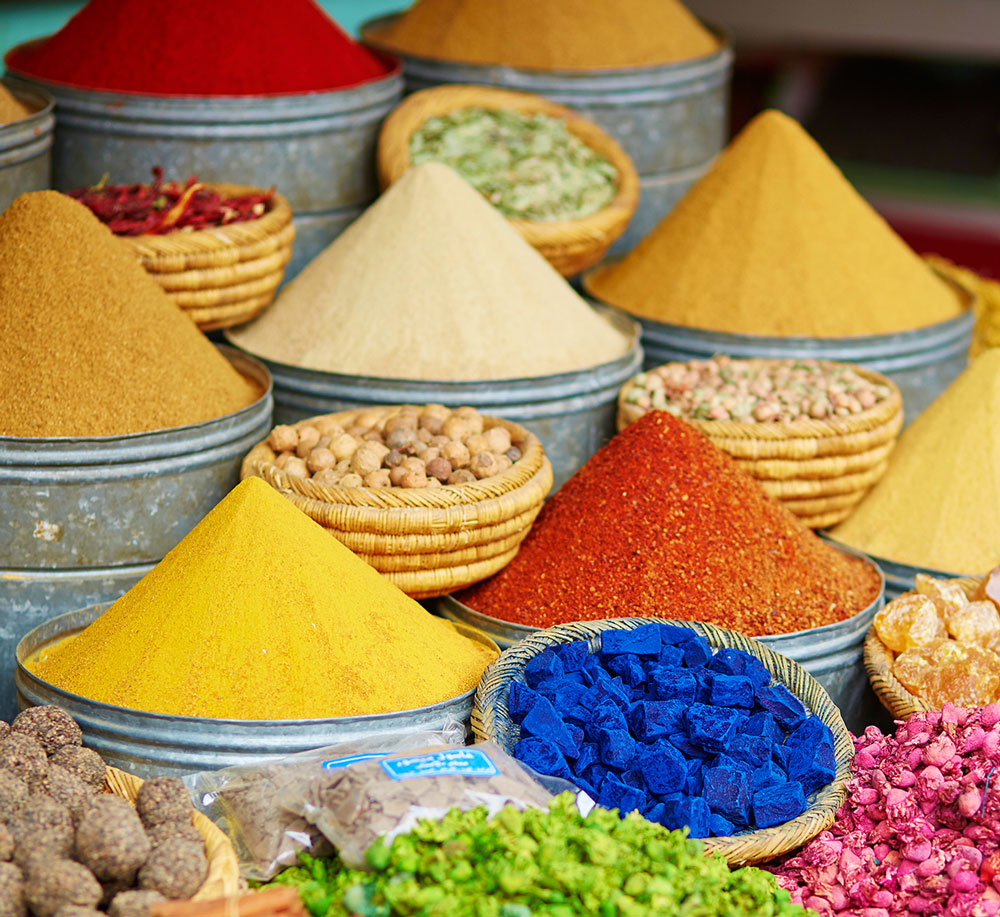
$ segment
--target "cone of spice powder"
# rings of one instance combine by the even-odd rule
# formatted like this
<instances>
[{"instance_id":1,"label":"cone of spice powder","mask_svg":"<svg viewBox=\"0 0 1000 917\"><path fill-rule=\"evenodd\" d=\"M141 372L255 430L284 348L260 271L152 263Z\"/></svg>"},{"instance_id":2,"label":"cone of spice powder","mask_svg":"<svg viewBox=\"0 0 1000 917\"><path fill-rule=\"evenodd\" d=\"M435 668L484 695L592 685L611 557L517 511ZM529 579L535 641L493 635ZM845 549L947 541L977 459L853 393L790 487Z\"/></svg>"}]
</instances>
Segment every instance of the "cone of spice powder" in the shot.
<instances>
[{"instance_id":1,"label":"cone of spice powder","mask_svg":"<svg viewBox=\"0 0 1000 917\"><path fill-rule=\"evenodd\" d=\"M29 117L33 112L30 108L22 103L10 93L4 85L0 83L0 125L6 124Z\"/></svg>"},{"instance_id":2,"label":"cone of spice powder","mask_svg":"<svg viewBox=\"0 0 1000 917\"><path fill-rule=\"evenodd\" d=\"M260 398L259 386L240 375L148 275L126 246L83 205L53 190L20 195L0 218L0 437L88 437L121 435L197 423L240 410Z\"/></svg>"},{"instance_id":3,"label":"cone of spice powder","mask_svg":"<svg viewBox=\"0 0 1000 917\"><path fill-rule=\"evenodd\" d=\"M46 650L29 669L46 682L96 701L148 712L197 717L254 720L340 717L395 712L448 700L471 690L496 653L487 646L460 635L449 624L427 612L259 478L247 478L217 505L148 575L84 630Z\"/></svg>"},{"instance_id":4,"label":"cone of spice powder","mask_svg":"<svg viewBox=\"0 0 1000 917\"><path fill-rule=\"evenodd\" d=\"M284 94L335 90L383 77L391 67L355 42L312 0L209 0L91 0L54 35L16 48L6 57L8 68L25 76L86 89L170 96L228 96Z\"/></svg>"},{"instance_id":5,"label":"cone of spice powder","mask_svg":"<svg viewBox=\"0 0 1000 917\"><path fill-rule=\"evenodd\" d=\"M958 295L925 264L855 190L798 122L776 111L766 111L752 120L652 233L619 262L596 268L584 283L587 290L600 299L633 314L664 323L749 335L832 337L887 334L929 326L957 317L963 311Z\"/></svg>"},{"instance_id":6,"label":"cone of spice powder","mask_svg":"<svg viewBox=\"0 0 1000 917\"><path fill-rule=\"evenodd\" d=\"M541 628L559 623L624 616L654 616L710 622L755 636L788 633L830 624L861 612L877 598L881 582L877 572L865 561L842 554L816 537L698 430L663 410L644 414L600 450L546 504L513 562L497 575L457 595L457 599L483 615Z\"/></svg>"},{"instance_id":7,"label":"cone of spice powder","mask_svg":"<svg viewBox=\"0 0 1000 917\"><path fill-rule=\"evenodd\" d=\"M519 233L486 200L450 168L437 162L409 168L373 205L290 283L268 310L251 323L227 333L234 343L268 360L322 371L369 376L422 380L477 380L533 377L584 369L618 359L628 351L630 341L593 310Z\"/></svg>"},{"instance_id":8,"label":"cone of spice powder","mask_svg":"<svg viewBox=\"0 0 1000 917\"><path fill-rule=\"evenodd\" d=\"M496 64L548 71L646 67L706 56L718 50L718 40L677 0L529 0L420 0L392 22L367 30L364 39L382 48L428 58L482 64Z\"/></svg>"}]
</instances>

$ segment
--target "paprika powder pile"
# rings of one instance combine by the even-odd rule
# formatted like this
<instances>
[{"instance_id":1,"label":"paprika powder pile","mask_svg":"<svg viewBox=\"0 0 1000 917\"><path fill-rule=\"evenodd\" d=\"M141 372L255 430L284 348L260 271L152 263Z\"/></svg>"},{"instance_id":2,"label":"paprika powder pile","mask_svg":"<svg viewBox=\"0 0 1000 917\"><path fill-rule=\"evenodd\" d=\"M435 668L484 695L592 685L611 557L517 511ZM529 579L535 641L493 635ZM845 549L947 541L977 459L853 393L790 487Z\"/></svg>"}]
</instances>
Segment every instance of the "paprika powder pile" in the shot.
<instances>
[{"instance_id":1,"label":"paprika powder pile","mask_svg":"<svg viewBox=\"0 0 1000 917\"><path fill-rule=\"evenodd\" d=\"M640 244L621 261L596 269L585 285L592 294L631 313L665 323L749 335L837 337L889 334L933 325L961 315L960 297L919 258L849 183L821 148L796 121L777 111L766 111L751 121L677 205Z\"/></svg>"},{"instance_id":2,"label":"paprika powder pile","mask_svg":"<svg viewBox=\"0 0 1000 917\"><path fill-rule=\"evenodd\" d=\"M364 37L373 44L394 51L430 58L480 64L497 64L541 70L583 70L650 66L707 56L717 51L720 42L677 0L571 0L430 0L419 0L408 10L391 22L369 30Z\"/></svg>"},{"instance_id":3,"label":"paprika powder pile","mask_svg":"<svg viewBox=\"0 0 1000 917\"><path fill-rule=\"evenodd\" d=\"M144 578L83 631L47 649L28 667L44 681L97 701L149 712L186 716L256 720L336 717L394 712L448 700L472 689L496 653L486 645L461 636L446 622L431 615L262 480L252 477L239 484Z\"/></svg>"},{"instance_id":4,"label":"paprika powder pile","mask_svg":"<svg viewBox=\"0 0 1000 917\"><path fill-rule=\"evenodd\" d=\"M625 616L654 616L710 622L755 636L787 633L830 624L861 612L877 598L881 582L877 572L864 561L844 555L820 540L696 429L665 411L650 411L613 438L547 502L513 561L503 571L457 595L457 599L483 615L539 628L566 622Z\"/></svg>"},{"instance_id":5,"label":"paprika powder pile","mask_svg":"<svg viewBox=\"0 0 1000 917\"><path fill-rule=\"evenodd\" d=\"M261 396L257 384L241 376L163 291L122 242L83 205L58 192L42 191L20 195L0 217L0 437L84 437L122 435L198 423L240 410Z\"/></svg>"},{"instance_id":6,"label":"paprika powder pile","mask_svg":"<svg viewBox=\"0 0 1000 917\"><path fill-rule=\"evenodd\" d=\"M352 40L313 0L210 0L92 0L55 34L15 49L5 58L9 69L25 76L86 89L157 95L231 96L285 94L333 90L382 78L392 67Z\"/></svg>"}]
</instances>

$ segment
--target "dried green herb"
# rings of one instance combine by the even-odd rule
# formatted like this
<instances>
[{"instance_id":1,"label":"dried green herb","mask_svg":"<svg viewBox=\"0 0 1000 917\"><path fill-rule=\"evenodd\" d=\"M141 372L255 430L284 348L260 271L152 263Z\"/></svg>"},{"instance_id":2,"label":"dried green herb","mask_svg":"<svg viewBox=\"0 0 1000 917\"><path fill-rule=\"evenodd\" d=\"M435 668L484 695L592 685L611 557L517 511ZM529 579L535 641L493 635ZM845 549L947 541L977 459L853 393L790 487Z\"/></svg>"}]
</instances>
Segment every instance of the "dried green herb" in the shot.
<instances>
[{"instance_id":1,"label":"dried green herb","mask_svg":"<svg viewBox=\"0 0 1000 917\"><path fill-rule=\"evenodd\" d=\"M507 218L535 221L573 220L596 212L610 203L617 191L618 169L568 130L565 121L542 114L527 114L514 110L473 107L455 110L444 116L429 118L410 138L410 158L414 165L432 161L448 164L492 203Z\"/></svg>"}]
</instances>

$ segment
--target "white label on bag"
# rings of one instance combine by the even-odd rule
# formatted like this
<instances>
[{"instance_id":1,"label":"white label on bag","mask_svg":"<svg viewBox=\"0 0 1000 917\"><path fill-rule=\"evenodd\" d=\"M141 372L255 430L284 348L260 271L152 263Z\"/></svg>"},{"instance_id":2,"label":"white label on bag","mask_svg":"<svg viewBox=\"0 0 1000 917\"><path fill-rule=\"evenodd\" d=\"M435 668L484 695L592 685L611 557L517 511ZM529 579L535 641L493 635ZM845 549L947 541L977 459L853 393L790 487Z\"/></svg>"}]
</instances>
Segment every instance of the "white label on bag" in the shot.
<instances>
[{"instance_id":1,"label":"white label on bag","mask_svg":"<svg viewBox=\"0 0 1000 917\"><path fill-rule=\"evenodd\" d=\"M382 760L381 767L392 780L400 780L424 777L456 776L463 777L492 777L500 775L500 770L491 758L481 750L474 749L456 748L415 756Z\"/></svg>"}]
</instances>

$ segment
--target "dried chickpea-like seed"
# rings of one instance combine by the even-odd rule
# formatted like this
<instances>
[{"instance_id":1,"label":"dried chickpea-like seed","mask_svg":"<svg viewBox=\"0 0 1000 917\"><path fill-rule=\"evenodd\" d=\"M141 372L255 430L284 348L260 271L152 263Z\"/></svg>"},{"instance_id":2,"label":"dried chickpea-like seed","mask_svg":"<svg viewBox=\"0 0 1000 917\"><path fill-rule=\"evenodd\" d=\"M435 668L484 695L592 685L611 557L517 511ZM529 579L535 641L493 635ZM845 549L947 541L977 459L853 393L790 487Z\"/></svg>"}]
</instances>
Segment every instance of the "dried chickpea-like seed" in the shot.
<instances>
[{"instance_id":1,"label":"dried chickpea-like seed","mask_svg":"<svg viewBox=\"0 0 1000 917\"><path fill-rule=\"evenodd\" d=\"M304 458L318 442L320 438L320 433L315 427L309 426L305 426L298 429L298 443L296 449L296 453L299 458Z\"/></svg>"},{"instance_id":2,"label":"dried chickpea-like seed","mask_svg":"<svg viewBox=\"0 0 1000 917\"><path fill-rule=\"evenodd\" d=\"M315 474L312 479L315 483L324 486L334 486L338 485L343 477L342 473L337 471L333 468L326 468Z\"/></svg>"},{"instance_id":3,"label":"dried chickpea-like seed","mask_svg":"<svg viewBox=\"0 0 1000 917\"><path fill-rule=\"evenodd\" d=\"M309 471L307 466L305 460L296 456L289 456L288 460L284 465L282 470L287 475L304 479L310 477Z\"/></svg>"},{"instance_id":4,"label":"dried chickpea-like seed","mask_svg":"<svg viewBox=\"0 0 1000 917\"><path fill-rule=\"evenodd\" d=\"M442 447L441 455L445 459L455 468L462 468L466 467L471 459L471 454L468 448L464 443L452 441Z\"/></svg>"},{"instance_id":5,"label":"dried chickpea-like seed","mask_svg":"<svg viewBox=\"0 0 1000 917\"><path fill-rule=\"evenodd\" d=\"M370 473L363 479L364 486L371 488L388 488L392 486L389 469L381 469Z\"/></svg>"},{"instance_id":6,"label":"dried chickpea-like seed","mask_svg":"<svg viewBox=\"0 0 1000 917\"><path fill-rule=\"evenodd\" d=\"M511 467L513 463L506 454L501 454L496 456L497 465L498 467L497 474L501 473Z\"/></svg>"},{"instance_id":7,"label":"dried chickpea-like seed","mask_svg":"<svg viewBox=\"0 0 1000 917\"><path fill-rule=\"evenodd\" d=\"M484 428L484 421L483 417L476 409L469 406L458 407L454 413L458 416L467 420L470 424L474 433L482 433Z\"/></svg>"},{"instance_id":8,"label":"dried chickpea-like seed","mask_svg":"<svg viewBox=\"0 0 1000 917\"><path fill-rule=\"evenodd\" d=\"M452 441L462 441L476 432L471 424L465 418L454 415L446 420L443 425L441 431L442 435L448 436Z\"/></svg>"},{"instance_id":9,"label":"dried chickpea-like seed","mask_svg":"<svg viewBox=\"0 0 1000 917\"><path fill-rule=\"evenodd\" d=\"M385 448L381 443L365 442L358 449L350 459L350 465L351 471L363 477L368 474L378 470L381 466L383 458L387 451L380 451Z\"/></svg>"},{"instance_id":10,"label":"dried chickpea-like seed","mask_svg":"<svg viewBox=\"0 0 1000 917\"><path fill-rule=\"evenodd\" d=\"M340 486L349 487L361 487L363 484L363 479L359 474L351 472L343 476L343 477L340 481Z\"/></svg>"},{"instance_id":11,"label":"dried chickpea-like seed","mask_svg":"<svg viewBox=\"0 0 1000 917\"><path fill-rule=\"evenodd\" d=\"M306 463L309 471L315 474L321 471L332 468L336 465L337 461L333 453L327 448L320 447L312 450L306 459Z\"/></svg>"},{"instance_id":12,"label":"dried chickpea-like seed","mask_svg":"<svg viewBox=\"0 0 1000 917\"><path fill-rule=\"evenodd\" d=\"M294 427L287 425L278 425L273 429L268 437L267 442L268 446L275 452L290 452L296 450L298 443L298 434Z\"/></svg>"},{"instance_id":13,"label":"dried chickpea-like seed","mask_svg":"<svg viewBox=\"0 0 1000 917\"><path fill-rule=\"evenodd\" d=\"M344 433L332 440L329 447L338 461L345 459L349 459L359 447L359 443L352 434Z\"/></svg>"},{"instance_id":14,"label":"dried chickpea-like seed","mask_svg":"<svg viewBox=\"0 0 1000 917\"><path fill-rule=\"evenodd\" d=\"M295 457L291 452L283 452L274 459L274 465L281 470L290 459Z\"/></svg>"},{"instance_id":15,"label":"dried chickpea-like seed","mask_svg":"<svg viewBox=\"0 0 1000 917\"><path fill-rule=\"evenodd\" d=\"M488 430L483 434L486 440L489 451L496 453L503 453L511 447L511 438L509 433L503 426L495 426Z\"/></svg>"},{"instance_id":16,"label":"dried chickpea-like seed","mask_svg":"<svg viewBox=\"0 0 1000 917\"><path fill-rule=\"evenodd\" d=\"M474 455L470 463L470 469L476 477L480 479L493 476L498 472L499 464L496 456L492 452L483 451Z\"/></svg>"},{"instance_id":17,"label":"dried chickpea-like seed","mask_svg":"<svg viewBox=\"0 0 1000 917\"><path fill-rule=\"evenodd\" d=\"M428 476L436 479L443 483L447 481L453 470L451 464L445 459L441 457L437 457L427 462L426 472Z\"/></svg>"},{"instance_id":18,"label":"dried chickpea-like seed","mask_svg":"<svg viewBox=\"0 0 1000 917\"><path fill-rule=\"evenodd\" d=\"M489 446L489 442L484 434L478 433L471 436L465 440L465 444L473 456L479 453L492 451Z\"/></svg>"},{"instance_id":19,"label":"dried chickpea-like seed","mask_svg":"<svg viewBox=\"0 0 1000 917\"><path fill-rule=\"evenodd\" d=\"M442 486L442 482L436 478L432 476L428 476L426 485L427 489L431 489Z\"/></svg>"},{"instance_id":20,"label":"dried chickpea-like seed","mask_svg":"<svg viewBox=\"0 0 1000 917\"><path fill-rule=\"evenodd\" d=\"M422 451L418 453L418 457L426 464L441 456L441 452L440 448L428 446Z\"/></svg>"},{"instance_id":21,"label":"dried chickpea-like seed","mask_svg":"<svg viewBox=\"0 0 1000 917\"><path fill-rule=\"evenodd\" d=\"M402 462L401 467L408 471L413 471L419 473L426 473L426 466L422 459L414 456L412 457L408 457Z\"/></svg>"},{"instance_id":22,"label":"dried chickpea-like seed","mask_svg":"<svg viewBox=\"0 0 1000 917\"><path fill-rule=\"evenodd\" d=\"M440 435L444 423L444 419L439 417L429 416L431 417L422 417L420 421L420 428L426 430L434 436Z\"/></svg>"},{"instance_id":23,"label":"dried chickpea-like seed","mask_svg":"<svg viewBox=\"0 0 1000 917\"><path fill-rule=\"evenodd\" d=\"M407 470L403 475L401 481L402 488L422 488L427 486L428 479L426 473Z\"/></svg>"},{"instance_id":24,"label":"dried chickpea-like seed","mask_svg":"<svg viewBox=\"0 0 1000 917\"><path fill-rule=\"evenodd\" d=\"M382 412L371 410L373 411L365 411L355 417L355 424L369 430L375 428L383 419Z\"/></svg>"},{"instance_id":25,"label":"dried chickpea-like seed","mask_svg":"<svg viewBox=\"0 0 1000 917\"><path fill-rule=\"evenodd\" d=\"M404 455L398 451L392 450L383 459L383 466L390 469L401 465L404 459Z\"/></svg>"},{"instance_id":26,"label":"dried chickpea-like seed","mask_svg":"<svg viewBox=\"0 0 1000 917\"><path fill-rule=\"evenodd\" d=\"M370 441L382 443L382 434L375 430L370 430L364 434L363 439L365 441Z\"/></svg>"},{"instance_id":27,"label":"dried chickpea-like seed","mask_svg":"<svg viewBox=\"0 0 1000 917\"><path fill-rule=\"evenodd\" d=\"M395 428L386 435L385 444L390 450L399 450L414 443L417 438L417 432L414 428L406 426L400 426Z\"/></svg>"},{"instance_id":28,"label":"dried chickpea-like seed","mask_svg":"<svg viewBox=\"0 0 1000 917\"><path fill-rule=\"evenodd\" d=\"M428 444L432 447L442 448L449 443L452 442L449 438L443 435L434 435Z\"/></svg>"},{"instance_id":29,"label":"dried chickpea-like seed","mask_svg":"<svg viewBox=\"0 0 1000 917\"><path fill-rule=\"evenodd\" d=\"M448 419L452 414L451 410L443 404L437 403L430 403L422 407L420 414L422 420L433 417L443 421Z\"/></svg>"},{"instance_id":30,"label":"dried chickpea-like seed","mask_svg":"<svg viewBox=\"0 0 1000 917\"><path fill-rule=\"evenodd\" d=\"M332 439L345 432L341 423L330 417L324 417L317 420L314 425L318 429L322 435L329 437Z\"/></svg>"},{"instance_id":31,"label":"dried chickpea-like seed","mask_svg":"<svg viewBox=\"0 0 1000 917\"><path fill-rule=\"evenodd\" d=\"M421 428L417 430L417 439L425 444L429 442L433 435L430 431L425 428Z\"/></svg>"},{"instance_id":32,"label":"dried chickpea-like seed","mask_svg":"<svg viewBox=\"0 0 1000 917\"><path fill-rule=\"evenodd\" d=\"M516 446L512 446L504 453L512 463L521 459L523 454L520 448Z\"/></svg>"},{"instance_id":33,"label":"dried chickpea-like seed","mask_svg":"<svg viewBox=\"0 0 1000 917\"><path fill-rule=\"evenodd\" d=\"M393 486L402 486L403 477L408 473L410 473L410 470L401 465L391 468L389 473L390 481Z\"/></svg>"},{"instance_id":34,"label":"dried chickpea-like seed","mask_svg":"<svg viewBox=\"0 0 1000 917\"><path fill-rule=\"evenodd\" d=\"M452 472L447 481L448 485L471 483L477 480L476 476L472 472L466 468L461 468Z\"/></svg>"}]
</instances>

